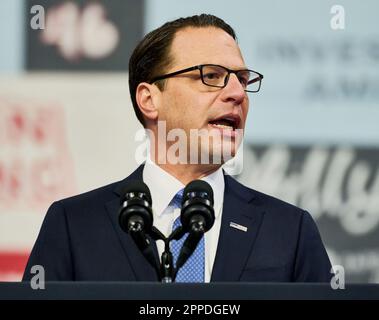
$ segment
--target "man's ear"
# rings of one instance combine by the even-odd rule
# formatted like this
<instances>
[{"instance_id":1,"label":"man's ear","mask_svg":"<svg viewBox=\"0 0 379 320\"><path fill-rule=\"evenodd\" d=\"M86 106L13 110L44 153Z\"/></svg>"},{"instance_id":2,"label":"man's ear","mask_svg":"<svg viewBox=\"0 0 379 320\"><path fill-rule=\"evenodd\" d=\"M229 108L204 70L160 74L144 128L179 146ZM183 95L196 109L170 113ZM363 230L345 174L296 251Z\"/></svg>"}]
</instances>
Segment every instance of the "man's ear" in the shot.
<instances>
[{"instance_id":1,"label":"man's ear","mask_svg":"<svg viewBox=\"0 0 379 320\"><path fill-rule=\"evenodd\" d=\"M155 121L158 117L158 107L159 99L158 94L159 96L160 90L154 85L143 82L138 85L136 92L136 100L138 105L146 120Z\"/></svg>"}]
</instances>

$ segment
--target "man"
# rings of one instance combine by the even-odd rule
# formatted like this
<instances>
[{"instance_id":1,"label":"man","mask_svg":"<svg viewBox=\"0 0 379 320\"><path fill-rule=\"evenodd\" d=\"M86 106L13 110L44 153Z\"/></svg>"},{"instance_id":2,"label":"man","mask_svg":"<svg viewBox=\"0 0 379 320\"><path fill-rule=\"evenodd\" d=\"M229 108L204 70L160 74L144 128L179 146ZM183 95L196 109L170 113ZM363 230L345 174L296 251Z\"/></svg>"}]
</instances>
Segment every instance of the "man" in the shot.
<instances>
[{"instance_id":1,"label":"man","mask_svg":"<svg viewBox=\"0 0 379 320\"><path fill-rule=\"evenodd\" d=\"M134 51L129 64L129 84L132 101L137 117L150 134L151 143L149 160L124 180L81 195L56 202L49 209L25 271L24 280L31 279L30 269L34 265L44 265L47 280L140 281L158 281L154 270L139 251L129 235L123 232L118 223L118 213L120 198L123 188L132 180L142 180L148 185L152 195L155 226L167 236L171 233L180 212L174 201L187 184L196 179L203 179L211 185L214 192L215 224L202 240L195 252L192 262L188 261L183 268L182 281L232 281L325 282L331 279L331 266L314 221L307 212L274 198L245 187L223 172L221 166L229 158L225 150L230 150L230 157L235 155L244 128L249 106L249 92L258 92L263 75L248 69L240 52L233 29L219 18L209 15L201 15L176 20L168 23L146 35ZM176 155L169 154L177 141L158 139L163 130L166 135L178 128L185 138L178 147L180 161L173 161ZM211 134L205 140L191 134L194 129ZM162 243L158 241L156 255L163 251ZM200 154L208 154L210 161L202 161ZM190 271L184 270L188 263Z\"/></svg>"}]
</instances>

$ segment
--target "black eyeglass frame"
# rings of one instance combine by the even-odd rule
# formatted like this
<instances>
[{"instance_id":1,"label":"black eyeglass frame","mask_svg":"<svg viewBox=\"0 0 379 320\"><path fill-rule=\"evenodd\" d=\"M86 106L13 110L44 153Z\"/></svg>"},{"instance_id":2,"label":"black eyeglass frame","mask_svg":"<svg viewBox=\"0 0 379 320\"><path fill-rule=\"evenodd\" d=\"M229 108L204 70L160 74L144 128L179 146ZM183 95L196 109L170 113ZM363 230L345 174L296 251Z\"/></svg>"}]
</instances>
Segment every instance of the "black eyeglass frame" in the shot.
<instances>
[{"instance_id":1,"label":"black eyeglass frame","mask_svg":"<svg viewBox=\"0 0 379 320\"><path fill-rule=\"evenodd\" d=\"M246 71L253 72L259 76L247 82L246 88L250 84L259 81L259 86L257 90L250 90L244 89L245 92L249 92L254 93L259 92L264 75L256 71L249 69L232 70L226 67L220 65L214 64L201 64L203 65L198 65L180 70L170 73L163 75L158 76L153 78L149 83L152 84L158 81L166 79L180 74L196 70L199 70L200 72L202 83L207 86L215 87L220 88L225 88L228 83L231 73L235 73L238 79L238 72ZM228 73L224 80L224 86L213 85L209 84L204 81L203 72L203 67L219 67L227 71Z\"/></svg>"}]
</instances>

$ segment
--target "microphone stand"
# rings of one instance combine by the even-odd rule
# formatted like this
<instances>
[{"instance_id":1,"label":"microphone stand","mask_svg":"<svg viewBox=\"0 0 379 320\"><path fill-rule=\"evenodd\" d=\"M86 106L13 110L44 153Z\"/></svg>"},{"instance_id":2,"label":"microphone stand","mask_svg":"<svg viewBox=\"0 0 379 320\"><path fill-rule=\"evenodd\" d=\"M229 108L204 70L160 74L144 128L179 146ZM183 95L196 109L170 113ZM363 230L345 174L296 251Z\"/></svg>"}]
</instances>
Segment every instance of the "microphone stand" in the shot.
<instances>
[{"instance_id":1,"label":"microphone stand","mask_svg":"<svg viewBox=\"0 0 379 320\"><path fill-rule=\"evenodd\" d=\"M168 242L166 237L165 245L165 249L161 257L161 270L160 268L161 274L161 282L164 283L169 283L173 282L174 269L173 262L173 257L169 247L169 240Z\"/></svg>"},{"instance_id":2,"label":"microphone stand","mask_svg":"<svg viewBox=\"0 0 379 320\"><path fill-rule=\"evenodd\" d=\"M186 232L182 226L177 227L170 235L169 237L165 237L157 228L153 226L149 234L154 241L161 240L164 242L164 250L161 256L161 263L159 264L154 257L150 241L146 237L146 235L139 232L132 232L131 235L136 244L143 243L143 246L139 245L138 246L145 257L156 272L160 282L165 283L170 283L175 282L176 276L179 270L185 263L189 257L193 252L204 233L201 225L199 229L191 230L181 250L175 268L174 265L173 256L170 247L170 242L173 240L178 240L182 238Z\"/></svg>"},{"instance_id":3,"label":"microphone stand","mask_svg":"<svg viewBox=\"0 0 379 320\"><path fill-rule=\"evenodd\" d=\"M176 275L178 270L174 266L173 256L170 247L170 242L173 240L178 240L182 238L185 233L184 229L180 226L171 233L169 237L165 237L157 228L153 226L151 231L151 235L154 240L162 240L164 243L164 250L161 256L161 262L159 272L157 267L153 265L153 266L157 272L159 280L163 283L170 283L175 281Z\"/></svg>"}]
</instances>

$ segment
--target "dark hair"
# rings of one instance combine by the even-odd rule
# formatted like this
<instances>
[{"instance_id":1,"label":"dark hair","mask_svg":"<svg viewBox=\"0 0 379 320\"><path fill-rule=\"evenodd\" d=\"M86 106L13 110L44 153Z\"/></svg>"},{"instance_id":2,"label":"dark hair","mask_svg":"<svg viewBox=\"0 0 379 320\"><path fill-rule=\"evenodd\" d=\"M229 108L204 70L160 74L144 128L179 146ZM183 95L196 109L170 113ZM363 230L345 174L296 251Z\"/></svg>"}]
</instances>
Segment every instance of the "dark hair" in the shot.
<instances>
[{"instance_id":1,"label":"dark hair","mask_svg":"<svg viewBox=\"0 0 379 320\"><path fill-rule=\"evenodd\" d=\"M169 67L172 60L169 55L172 42L177 31L189 27L201 28L204 27L213 27L222 29L230 35L236 40L236 35L231 26L221 19L213 15L207 14L202 14L184 18L180 18L166 23L160 27L152 31L146 35L133 51L129 61L129 89L134 110L139 121L144 125L144 119L136 101L136 89L141 82L149 82L155 77L163 73ZM163 83L157 83L158 87L163 90Z\"/></svg>"}]
</instances>

